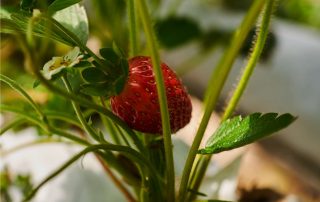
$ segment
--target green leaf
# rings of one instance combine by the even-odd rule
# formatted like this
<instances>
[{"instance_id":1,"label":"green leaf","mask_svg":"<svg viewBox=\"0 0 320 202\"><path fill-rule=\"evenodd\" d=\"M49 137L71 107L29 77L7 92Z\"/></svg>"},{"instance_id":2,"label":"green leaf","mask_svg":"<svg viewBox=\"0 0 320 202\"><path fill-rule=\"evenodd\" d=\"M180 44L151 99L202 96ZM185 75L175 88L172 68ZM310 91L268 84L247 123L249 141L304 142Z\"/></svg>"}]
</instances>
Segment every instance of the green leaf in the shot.
<instances>
[{"instance_id":1,"label":"green leaf","mask_svg":"<svg viewBox=\"0 0 320 202\"><path fill-rule=\"evenodd\" d=\"M113 66L109 61L101 59L101 61L103 65L102 67L99 63L95 62L97 61L92 61L92 64L97 68L101 70L107 74L112 74L113 72L114 67Z\"/></svg>"},{"instance_id":2,"label":"green leaf","mask_svg":"<svg viewBox=\"0 0 320 202\"><path fill-rule=\"evenodd\" d=\"M96 96L108 96L112 94L113 94L112 86L108 83L100 83L96 84L85 84L81 86L80 92L81 92L87 95Z\"/></svg>"},{"instance_id":3,"label":"green leaf","mask_svg":"<svg viewBox=\"0 0 320 202\"><path fill-rule=\"evenodd\" d=\"M118 78L114 83L114 87L115 93L117 95L121 93L125 85L126 79L125 81L124 77L122 77Z\"/></svg>"},{"instance_id":4,"label":"green leaf","mask_svg":"<svg viewBox=\"0 0 320 202\"><path fill-rule=\"evenodd\" d=\"M0 81L2 81L8 85L14 90L17 92L27 100L28 102L41 117L43 116L43 114L40 108L31 97L20 85L13 80L8 77L4 75L0 74Z\"/></svg>"},{"instance_id":5,"label":"green leaf","mask_svg":"<svg viewBox=\"0 0 320 202\"><path fill-rule=\"evenodd\" d=\"M101 50L100 48L100 52L99 50L101 56L112 63L113 64L119 63L118 62L120 58L115 51L111 48L102 48Z\"/></svg>"},{"instance_id":6,"label":"green leaf","mask_svg":"<svg viewBox=\"0 0 320 202\"><path fill-rule=\"evenodd\" d=\"M83 79L89 83L99 83L106 82L108 79L107 75L103 74L105 73L99 69L94 67L90 67L85 69L81 72Z\"/></svg>"},{"instance_id":7,"label":"green leaf","mask_svg":"<svg viewBox=\"0 0 320 202\"><path fill-rule=\"evenodd\" d=\"M32 33L34 36L50 38L50 39L55 40L68 45L71 46L76 46L77 44L75 40L69 36L55 25L55 23L54 25L51 18L51 20L45 17L41 16L39 17L38 17L36 22L34 22L33 27ZM23 13L14 13L10 15L11 19L5 18L1 18L1 32L4 33L15 34L19 33L24 34L27 32L27 29L30 18L31 17Z\"/></svg>"},{"instance_id":8,"label":"green leaf","mask_svg":"<svg viewBox=\"0 0 320 202\"><path fill-rule=\"evenodd\" d=\"M86 12L83 6L78 5L80 4L76 4L74 5L59 11L54 14L53 17L55 19L59 22L65 27L72 32L80 39L83 44L86 44L87 41L89 36L89 32L88 19Z\"/></svg>"},{"instance_id":9,"label":"green leaf","mask_svg":"<svg viewBox=\"0 0 320 202\"><path fill-rule=\"evenodd\" d=\"M72 67L76 68L84 68L93 67L93 64L88 61L84 61L86 60L82 61L81 61L77 64Z\"/></svg>"},{"instance_id":10,"label":"green leaf","mask_svg":"<svg viewBox=\"0 0 320 202\"><path fill-rule=\"evenodd\" d=\"M4 18L10 19L11 11L10 13L9 9L1 6L0 9L0 17L1 19Z\"/></svg>"},{"instance_id":11,"label":"green leaf","mask_svg":"<svg viewBox=\"0 0 320 202\"><path fill-rule=\"evenodd\" d=\"M126 57L124 52L113 40L112 47L114 52L121 58L125 58Z\"/></svg>"},{"instance_id":12,"label":"green leaf","mask_svg":"<svg viewBox=\"0 0 320 202\"><path fill-rule=\"evenodd\" d=\"M121 59L120 64L120 66L124 76L127 77L128 77L129 71L129 67L128 60L126 59Z\"/></svg>"},{"instance_id":13,"label":"green leaf","mask_svg":"<svg viewBox=\"0 0 320 202\"><path fill-rule=\"evenodd\" d=\"M118 77L114 82L115 92L116 94L120 94L122 91L126 83L128 77L129 69L128 61L125 59L121 59L120 63L121 73L119 77L118 75Z\"/></svg>"},{"instance_id":14,"label":"green leaf","mask_svg":"<svg viewBox=\"0 0 320 202\"><path fill-rule=\"evenodd\" d=\"M82 0L56 0L50 4L48 8L48 12L50 13L54 13L55 12L63 9L80 2Z\"/></svg>"},{"instance_id":15,"label":"green leaf","mask_svg":"<svg viewBox=\"0 0 320 202\"><path fill-rule=\"evenodd\" d=\"M41 84L40 80L36 79L33 84L33 88L35 89L36 88Z\"/></svg>"},{"instance_id":16,"label":"green leaf","mask_svg":"<svg viewBox=\"0 0 320 202\"><path fill-rule=\"evenodd\" d=\"M174 48L190 41L201 36L201 32L199 27L197 23L190 19L185 17L170 17L164 20L163 20L156 23L157 36L162 45L166 47L167 48Z\"/></svg>"},{"instance_id":17,"label":"green leaf","mask_svg":"<svg viewBox=\"0 0 320 202\"><path fill-rule=\"evenodd\" d=\"M284 114L277 117L278 113L270 113L264 114L258 113L254 113L244 118L244 119L240 116L224 121L213 135L209 139L207 143L205 148L198 151L201 154L212 154L237 148L251 143L265 137L286 127L292 123L296 118L290 114Z\"/></svg>"},{"instance_id":18,"label":"green leaf","mask_svg":"<svg viewBox=\"0 0 320 202\"><path fill-rule=\"evenodd\" d=\"M31 13L32 9L33 9L35 4L35 0L21 0L20 3L20 8L23 10Z\"/></svg>"},{"instance_id":19,"label":"green leaf","mask_svg":"<svg viewBox=\"0 0 320 202\"><path fill-rule=\"evenodd\" d=\"M32 35L40 37L49 38L60 42L70 46L78 46L82 47L87 41L89 33L88 28L88 21L86 13L83 7L82 7L77 4L57 12L53 17L54 19L43 15L37 16L33 24ZM1 32L4 33L16 34L19 33L24 34L27 32L30 19L30 15L23 12L16 12L11 14L9 19L8 17L8 13L1 9Z\"/></svg>"}]
</instances>

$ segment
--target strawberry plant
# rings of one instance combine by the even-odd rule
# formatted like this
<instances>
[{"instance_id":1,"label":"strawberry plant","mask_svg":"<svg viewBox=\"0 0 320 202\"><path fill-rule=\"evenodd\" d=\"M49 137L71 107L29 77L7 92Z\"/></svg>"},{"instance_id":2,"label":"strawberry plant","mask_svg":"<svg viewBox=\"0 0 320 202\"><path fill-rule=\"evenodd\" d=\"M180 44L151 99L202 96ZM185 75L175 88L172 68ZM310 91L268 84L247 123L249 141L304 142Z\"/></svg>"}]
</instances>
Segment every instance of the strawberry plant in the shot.
<instances>
[{"instance_id":1,"label":"strawberry plant","mask_svg":"<svg viewBox=\"0 0 320 202\"><path fill-rule=\"evenodd\" d=\"M1 33L8 38L13 37L18 42L25 59L25 72L30 74L27 82L33 83L33 90L45 91L50 96L45 103L38 103L25 89L25 84L15 80L14 75L1 74L0 78L2 83L20 94L24 100L19 100L18 104L8 102L4 99L1 105L1 112L14 114L14 118L1 129L1 134L12 128L25 124L36 127L42 136L54 136L61 137L61 141L71 142L82 146L83 150L67 161L25 195L25 202L33 198L39 189L84 155L92 151L99 162L128 201L195 201L207 167L213 154L243 146L268 136L288 126L294 121L295 117L289 114L265 113L256 113L245 116L234 116L234 111L245 89L264 48L268 34L272 16L276 6L276 0L266 0L254 1L238 28L234 33L217 66L213 69L211 78L204 97L204 112L186 159L182 176L175 176L173 152L172 135L189 123L192 109L190 96L179 77L168 65L160 59L159 46L173 48L201 36L200 29L196 23L183 18L170 17L155 24L158 29L154 29L153 16L151 10L157 7L156 2L141 0L111 1L91 1L97 10L97 22L88 21L86 11L80 0L61 0L47 1L21 0L19 9L13 6L9 9L5 7L1 8ZM200 144L223 87L235 60L239 54L248 35L253 27L256 27L256 35L250 55L241 77L221 118L220 126L208 141L204 148L200 148ZM89 23L110 31L106 34L96 31L105 47L95 51L88 47L89 31ZM57 56L50 53L50 48L60 45L65 49L69 49L68 53ZM181 35L185 32L190 33L181 37L175 36L175 32ZM107 19L101 18L105 8ZM178 30L167 34L170 29ZM103 122L103 128L98 124Z\"/></svg>"}]
</instances>

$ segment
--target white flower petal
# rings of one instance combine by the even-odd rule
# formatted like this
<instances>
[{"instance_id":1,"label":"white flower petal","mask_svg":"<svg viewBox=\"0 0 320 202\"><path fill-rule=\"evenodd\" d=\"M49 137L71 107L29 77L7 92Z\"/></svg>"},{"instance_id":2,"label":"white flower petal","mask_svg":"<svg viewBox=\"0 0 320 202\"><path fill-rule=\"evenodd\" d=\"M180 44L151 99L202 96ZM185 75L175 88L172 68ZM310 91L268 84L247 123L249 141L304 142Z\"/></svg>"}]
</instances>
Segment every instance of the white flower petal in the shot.
<instances>
[{"instance_id":1,"label":"white flower petal","mask_svg":"<svg viewBox=\"0 0 320 202\"><path fill-rule=\"evenodd\" d=\"M72 63L67 66L72 67L75 65L79 63L84 56L83 55L79 55L73 62L72 60Z\"/></svg>"},{"instance_id":2,"label":"white flower petal","mask_svg":"<svg viewBox=\"0 0 320 202\"><path fill-rule=\"evenodd\" d=\"M74 49L67 53L68 54L64 56L63 59L68 62L71 61L69 62L76 60L79 54L80 54L80 50L79 47L75 47Z\"/></svg>"},{"instance_id":3,"label":"white flower petal","mask_svg":"<svg viewBox=\"0 0 320 202\"><path fill-rule=\"evenodd\" d=\"M64 66L60 66L59 68L54 69L50 71L42 71L42 73L45 78L49 80L53 78L51 77L56 74L61 72L63 69L67 67L68 66L62 65Z\"/></svg>"},{"instance_id":4,"label":"white flower petal","mask_svg":"<svg viewBox=\"0 0 320 202\"><path fill-rule=\"evenodd\" d=\"M78 55L80 54L80 50L79 47L76 47L72 50L66 55L62 57L54 57L44 65L43 70L41 71L44 77L49 80L52 79L52 76L60 72L61 72L62 69L69 67L71 67L79 63L84 56L82 55Z\"/></svg>"}]
</instances>

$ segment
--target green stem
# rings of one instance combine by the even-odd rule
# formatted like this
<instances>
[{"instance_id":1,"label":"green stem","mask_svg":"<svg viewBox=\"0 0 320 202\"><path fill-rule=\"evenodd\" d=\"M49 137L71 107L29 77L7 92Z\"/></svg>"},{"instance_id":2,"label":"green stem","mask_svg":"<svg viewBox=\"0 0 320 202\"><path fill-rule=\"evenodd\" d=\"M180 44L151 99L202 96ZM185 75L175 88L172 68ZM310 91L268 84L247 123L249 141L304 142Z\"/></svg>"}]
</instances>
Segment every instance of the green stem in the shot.
<instances>
[{"instance_id":1,"label":"green stem","mask_svg":"<svg viewBox=\"0 0 320 202\"><path fill-rule=\"evenodd\" d=\"M8 85L13 89L23 96L29 103L39 115L42 120L45 120L45 116L38 105L37 105L33 100L25 91L20 85L8 77L4 75L0 74L0 80L4 82Z\"/></svg>"},{"instance_id":2,"label":"green stem","mask_svg":"<svg viewBox=\"0 0 320 202\"><path fill-rule=\"evenodd\" d=\"M269 0L266 5L261 24L261 28L257 31L258 35L258 37L254 47L254 49L247 64L245 68L242 76L236 88L232 97L229 102L222 118L222 122L223 121L229 118L232 114L242 95L249 81L250 76L251 76L253 71L262 52L268 35L270 22L273 10L275 0Z\"/></svg>"},{"instance_id":3,"label":"green stem","mask_svg":"<svg viewBox=\"0 0 320 202\"><path fill-rule=\"evenodd\" d=\"M110 135L115 142L119 145L121 145L121 142L118 136L121 136L122 139L126 145L132 148L132 147L129 142L127 138L124 133L126 132L122 131L118 125L114 125L109 119L102 117L101 117L104 124L109 131ZM100 97L100 101L102 105L106 108L110 108L109 105L108 107L104 101L103 97ZM133 137L131 138L135 138L137 137ZM128 135L127 132L126 135Z\"/></svg>"},{"instance_id":4,"label":"green stem","mask_svg":"<svg viewBox=\"0 0 320 202\"><path fill-rule=\"evenodd\" d=\"M249 79L263 50L265 44L269 29L270 22L273 11L275 0L267 0L264 11L261 15L262 15L262 20L259 31L257 31L258 35L257 41L256 41L254 49L246 66L242 76L230 101L229 102L221 121L222 122L229 118L232 114L242 95L246 86L247 86ZM201 172L205 171L211 159L212 155L201 156L200 160L201 162L201 166L197 172ZM204 175L196 178L195 183L191 186L197 191L204 176Z\"/></svg>"},{"instance_id":5,"label":"green stem","mask_svg":"<svg viewBox=\"0 0 320 202\"><path fill-rule=\"evenodd\" d=\"M232 65L237 57L242 45L246 38L249 32L256 21L263 6L266 0L261 0L259 1L254 1L253 4L239 27L234 34L232 39L231 44L222 57L219 62L213 73L209 82L209 86L205 94L205 104L210 106L213 104L210 101L216 101L220 93L229 73L231 69ZM214 97L209 101L208 99L211 97ZM214 103L215 106L215 102Z\"/></svg>"},{"instance_id":6,"label":"green stem","mask_svg":"<svg viewBox=\"0 0 320 202\"><path fill-rule=\"evenodd\" d=\"M1 104L1 110L12 112L17 114L25 118L32 123L33 123L43 129L46 133L51 134L51 133L56 134L62 137L64 137L70 140L72 140L80 144L86 145L90 144L89 143L81 138L58 129L49 125L44 124L41 120L29 114L24 111L19 110L13 107Z\"/></svg>"},{"instance_id":7,"label":"green stem","mask_svg":"<svg viewBox=\"0 0 320 202\"><path fill-rule=\"evenodd\" d=\"M139 52L138 47L139 49L138 42L139 33L138 31L137 16L135 11L136 11L134 0L127 0L128 4L127 7L128 11L129 25L129 33L130 47L129 56L131 57L136 56Z\"/></svg>"},{"instance_id":8,"label":"green stem","mask_svg":"<svg viewBox=\"0 0 320 202\"><path fill-rule=\"evenodd\" d=\"M52 84L47 80L46 80L40 72L33 65L32 66L31 65L33 72L44 86L54 93L58 94L66 98L76 102L83 106L87 107L94 110L99 113L104 115L110 118L113 122L117 124L126 131L133 140L133 141L139 150L143 151L143 146L140 141L136 138L136 135L130 127L118 117L112 113L112 112L105 108L101 106L97 105L86 99L76 95L72 93L70 93ZM28 51L27 55L28 53L30 58L31 56Z\"/></svg>"},{"instance_id":9,"label":"green stem","mask_svg":"<svg viewBox=\"0 0 320 202\"><path fill-rule=\"evenodd\" d=\"M73 108L80 122L87 134L91 136L94 139L99 142L100 140L99 135L97 135L95 131L89 125L85 119L83 115L79 105L76 102L72 101L71 100ZM68 80L66 75L65 74L62 78L63 81L67 90L69 93L73 93L73 90Z\"/></svg>"},{"instance_id":10,"label":"green stem","mask_svg":"<svg viewBox=\"0 0 320 202\"><path fill-rule=\"evenodd\" d=\"M79 46L79 48L83 51L87 52L99 65L104 66L105 66L103 61L95 54L84 44L81 41L74 33L70 31L62 25L57 21L49 16L44 15L45 19L49 21L48 22L54 25L55 27L56 28L71 40L75 45Z\"/></svg>"},{"instance_id":11,"label":"green stem","mask_svg":"<svg viewBox=\"0 0 320 202\"><path fill-rule=\"evenodd\" d=\"M107 156L106 161L111 165L130 182L135 185L139 184L135 181L138 181L133 177L125 170L119 164L116 159L112 154L105 154L106 158ZM45 128L50 131L48 133L56 134L62 137L66 138L75 142L86 146L91 145L86 141L62 130L49 126L49 127ZM41 139L28 143L21 145L17 147L1 153L2 157L17 150L30 146L37 144L43 143L54 142L63 142L59 139L55 140L51 138L46 138L48 139ZM35 122L38 123L39 126L43 128L43 127L40 120L36 120ZM126 192L127 199L129 197L128 192ZM121 191L125 191L122 186ZM22 113L24 112L14 111L17 112ZM107 173L110 174L110 172Z\"/></svg>"},{"instance_id":12,"label":"green stem","mask_svg":"<svg viewBox=\"0 0 320 202\"><path fill-rule=\"evenodd\" d=\"M31 191L23 201L29 201L37 192L41 187L59 174L72 164L74 162L87 153L92 152L97 150L116 151L124 153L134 159L139 165L148 167L150 170L150 165L146 164L146 160L141 154L130 148L123 146L107 144L98 144L100 145L95 145L89 146L73 157L65 163L62 166L47 177L37 186Z\"/></svg>"},{"instance_id":13,"label":"green stem","mask_svg":"<svg viewBox=\"0 0 320 202\"><path fill-rule=\"evenodd\" d=\"M116 125L115 128L117 130L117 134L119 134L124 142L127 146L132 147L127 139L124 134L122 130Z\"/></svg>"},{"instance_id":14,"label":"green stem","mask_svg":"<svg viewBox=\"0 0 320 202\"><path fill-rule=\"evenodd\" d=\"M20 125L26 122L26 120L21 118L18 118L14 120L10 123L2 127L0 131L0 136L4 134L4 133L10 129Z\"/></svg>"},{"instance_id":15,"label":"green stem","mask_svg":"<svg viewBox=\"0 0 320 202\"><path fill-rule=\"evenodd\" d=\"M106 117L99 113L100 118L105 128L109 133L110 136L114 143L119 144L117 145L121 145L120 139L119 138L117 134L114 126L110 120ZM103 107L106 108L107 108L107 106L103 97L100 97L100 101Z\"/></svg>"},{"instance_id":16,"label":"green stem","mask_svg":"<svg viewBox=\"0 0 320 202\"><path fill-rule=\"evenodd\" d=\"M140 151L144 150L143 146L140 141L136 137L136 135L130 127L118 117L110 111L103 107L92 103L92 101L86 99L76 95L72 93L69 93L62 89L52 84L47 80L43 76L38 69L38 65L36 55L30 53L34 52L30 48L24 41L18 38L24 52L27 58L28 64L31 68L36 77L39 79L42 84L54 93L58 94L66 98L76 102L83 106L85 106L98 112L99 113L104 115L110 118L113 122L117 124L127 132L132 139L135 144ZM91 54L93 58L103 65L102 61L87 47L81 43L81 41L71 32L65 28L59 23L53 19L47 17L50 23L54 23L72 39L75 40L75 43L82 47L82 49L86 51ZM75 37L74 39L71 37Z\"/></svg>"},{"instance_id":17,"label":"green stem","mask_svg":"<svg viewBox=\"0 0 320 202\"><path fill-rule=\"evenodd\" d=\"M130 202L134 202L136 201L125 185L123 183L113 172L106 163L101 156L99 156L96 152L95 155L97 159L98 160L105 171L106 173L114 183L117 188L123 193L126 199Z\"/></svg>"},{"instance_id":18,"label":"green stem","mask_svg":"<svg viewBox=\"0 0 320 202\"><path fill-rule=\"evenodd\" d=\"M0 106L0 110L3 111L7 111L20 115L22 117L23 117L30 122L35 124L36 125L40 126L41 128L46 129L46 127L45 127L43 122L39 119L33 115L30 114L25 112L25 111L20 110L15 107L9 105L1 104Z\"/></svg>"},{"instance_id":19,"label":"green stem","mask_svg":"<svg viewBox=\"0 0 320 202\"><path fill-rule=\"evenodd\" d=\"M54 111L44 111L44 113L47 117L49 120L54 119L63 121L78 127L80 128L82 127L81 123L77 120L76 121L75 117L65 113Z\"/></svg>"},{"instance_id":20,"label":"green stem","mask_svg":"<svg viewBox=\"0 0 320 202\"><path fill-rule=\"evenodd\" d=\"M91 144L87 141L83 139L71 134L64 131L51 126L49 126L49 132L53 133L51 134L56 134L60 136L68 139L83 145L89 145Z\"/></svg>"},{"instance_id":21,"label":"green stem","mask_svg":"<svg viewBox=\"0 0 320 202\"><path fill-rule=\"evenodd\" d=\"M175 198L175 183L174 168L172 148L171 134L169 114L167 105L167 101L162 72L160 64L160 57L157 49L156 38L153 28L152 29L151 17L149 14L145 0L137 0L137 5L139 9L140 14L150 52L151 52L151 56L153 68L155 75L156 83L161 114L162 126L164 142L167 171L167 201L174 202Z\"/></svg>"},{"instance_id":22,"label":"green stem","mask_svg":"<svg viewBox=\"0 0 320 202\"><path fill-rule=\"evenodd\" d=\"M4 157L13 153L19 150L33 146L41 144L50 143L62 143L60 142L66 143L61 140L62 139L45 138L40 138L42 139L37 139L33 141L21 144L15 147L9 149L0 153L0 156Z\"/></svg>"},{"instance_id":23,"label":"green stem","mask_svg":"<svg viewBox=\"0 0 320 202\"><path fill-rule=\"evenodd\" d=\"M205 100L206 108L192 145L187 158L185 166L183 172L179 192L179 201L184 202L188 186L190 174L197 152L213 110L216 104L219 95L230 71L233 63L237 56L242 44L244 41L252 26L256 20L262 7L263 7L265 0L261 0L256 2L255 0L248 13L245 17L240 27L234 35L230 46L221 59L213 74L209 83L210 84L206 92Z\"/></svg>"}]
</instances>

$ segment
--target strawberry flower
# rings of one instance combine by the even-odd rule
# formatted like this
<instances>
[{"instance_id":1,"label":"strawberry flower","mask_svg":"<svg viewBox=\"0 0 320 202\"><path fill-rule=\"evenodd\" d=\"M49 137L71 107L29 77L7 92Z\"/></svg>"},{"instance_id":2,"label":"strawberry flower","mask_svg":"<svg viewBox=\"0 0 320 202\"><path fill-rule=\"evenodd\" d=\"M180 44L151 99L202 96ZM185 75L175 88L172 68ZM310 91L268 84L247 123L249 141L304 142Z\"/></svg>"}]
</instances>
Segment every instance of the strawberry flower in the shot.
<instances>
[{"instance_id":1,"label":"strawberry flower","mask_svg":"<svg viewBox=\"0 0 320 202\"><path fill-rule=\"evenodd\" d=\"M53 76L59 73L64 69L67 68L72 67L79 63L84 56L81 53L79 47L75 47L74 49L69 52L64 56L60 57L54 57L44 65L43 70L41 71L43 75L46 79L51 80Z\"/></svg>"}]
</instances>

